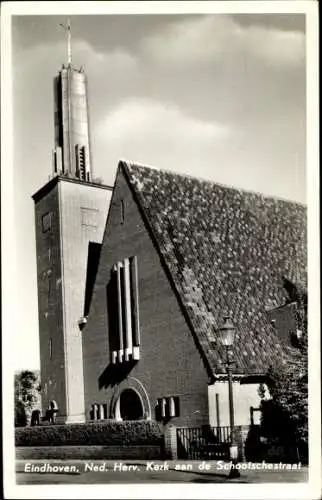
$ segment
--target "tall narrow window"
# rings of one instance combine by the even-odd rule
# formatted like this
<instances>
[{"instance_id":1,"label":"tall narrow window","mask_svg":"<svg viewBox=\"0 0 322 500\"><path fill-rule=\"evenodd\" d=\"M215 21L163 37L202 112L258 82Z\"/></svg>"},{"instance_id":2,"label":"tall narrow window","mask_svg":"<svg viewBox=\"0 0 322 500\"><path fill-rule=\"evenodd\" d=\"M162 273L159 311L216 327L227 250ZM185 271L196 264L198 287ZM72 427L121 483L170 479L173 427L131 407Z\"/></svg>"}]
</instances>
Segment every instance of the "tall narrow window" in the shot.
<instances>
[{"instance_id":1,"label":"tall narrow window","mask_svg":"<svg viewBox=\"0 0 322 500\"><path fill-rule=\"evenodd\" d=\"M124 224L125 218L125 209L124 202L123 198L120 202L120 212L121 224Z\"/></svg>"},{"instance_id":2,"label":"tall narrow window","mask_svg":"<svg viewBox=\"0 0 322 500\"><path fill-rule=\"evenodd\" d=\"M125 360L125 357L127 346L126 321L126 316L125 295L125 275L123 261L122 264L119 269L120 273L120 282L121 292L119 298L120 301L119 306L121 310L122 320L122 341L124 358Z\"/></svg>"},{"instance_id":3,"label":"tall narrow window","mask_svg":"<svg viewBox=\"0 0 322 500\"><path fill-rule=\"evenodd\" d=\"M170 417L174 417L176 413L175 410L175 401L173 397L170 397L169 400L169 415Z\"/></svg>"},{"instance_id":4,"label":"tall narrow window","mask_svg":"<svg viewBox=\"0 0 322 500\"><path fill-rule=\"evenodd\" d=\"M167 405L166 398L162 398L160 403L161 405L161 417L164 418L166 417L166 413Z\"/></svg>"},{"instance_id":5,"label":"tall narrow window","mask_svg":"<svg viewBox=\"0 0 322 500\"><path fill-rule=\"evenodd\" d=\"M123 295L122 290L123 290L122 283L123 274L121 275L122 264L119 261L116 266L117 278L117 290L118 312L118 331L119 341L118 360L122 363L124 351L123 334L123 330L124 316L122 302Z\"/></svg>"},{"instance_id":6,"label":"tall narrow window","mask_svg":"<svg viewBox=\"0 0 322 500\"><path fill-rule=\"evenodd\" d=\"M137 257L136 256L129 258L130 264L130 285L131 291L131 320L132 324L133 346L133 359L139 359L140 332L139 323L139 313L138 290L138 272Z\"/></svg>"},{"instance_id":7,"label":"tall narrow window","mask_svg":"<svg viewBox=\"0 0 322 500\"><path fill-rule=\"evenodd\" d=\"M124 299L125 321L126 339L125 360L128 361L131 354L132 356L133 354L132 327L132 321L131 300L130 277L129 259L125 258L124 261L124 267L123 265L124 273Z\"/></svg>"}]
</instances>

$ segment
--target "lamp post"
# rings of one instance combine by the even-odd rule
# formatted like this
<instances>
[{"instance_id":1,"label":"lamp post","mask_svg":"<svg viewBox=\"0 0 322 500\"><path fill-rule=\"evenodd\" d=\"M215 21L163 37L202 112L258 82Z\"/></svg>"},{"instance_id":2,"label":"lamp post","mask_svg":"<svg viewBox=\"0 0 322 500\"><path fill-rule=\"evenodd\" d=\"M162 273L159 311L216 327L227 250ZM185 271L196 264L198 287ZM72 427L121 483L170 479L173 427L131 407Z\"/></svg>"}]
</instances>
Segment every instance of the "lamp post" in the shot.
<instances>
[{"instance_id":1,"label":"lamp post","mask_svg":"<svg viewBox=\"0 0 322 500\"><path fill-rule=\"evenodd\" d=\"M222 344L226 349L226 363L228 379L229 412L231 436L230 457L232 461L232 466L229 474L229 478L235 478L240 477L239 470L236 468L238 455L238 450L235 439L234 409L233 394L232 369L233 359L232 350L232 346L234 342L235 334L235 328L229 316L225 316L222 327L218 331L220 340Z\"/></svg>"}]
</instances>

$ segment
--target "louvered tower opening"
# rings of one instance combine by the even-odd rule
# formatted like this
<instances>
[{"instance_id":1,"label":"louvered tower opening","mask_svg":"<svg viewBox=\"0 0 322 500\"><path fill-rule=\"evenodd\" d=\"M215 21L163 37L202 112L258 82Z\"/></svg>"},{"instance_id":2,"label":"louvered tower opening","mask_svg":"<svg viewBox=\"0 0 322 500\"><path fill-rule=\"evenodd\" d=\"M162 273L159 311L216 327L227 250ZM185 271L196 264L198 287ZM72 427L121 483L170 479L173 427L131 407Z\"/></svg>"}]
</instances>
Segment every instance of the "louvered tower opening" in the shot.
<instances>
[{"instance_id":1,"label":"louvered tower opening","mask_svg":"<svg viewBox=\"0 0 322 500\"><path fill-rule=\"evenodd\" d=\"M82 146L76 145L76 160L77 164L76 169L77 167L76 173L77 177L81 180L87 180L86 177L86 169L85 150L85 146Z\"/></svg>"}]
</instances>

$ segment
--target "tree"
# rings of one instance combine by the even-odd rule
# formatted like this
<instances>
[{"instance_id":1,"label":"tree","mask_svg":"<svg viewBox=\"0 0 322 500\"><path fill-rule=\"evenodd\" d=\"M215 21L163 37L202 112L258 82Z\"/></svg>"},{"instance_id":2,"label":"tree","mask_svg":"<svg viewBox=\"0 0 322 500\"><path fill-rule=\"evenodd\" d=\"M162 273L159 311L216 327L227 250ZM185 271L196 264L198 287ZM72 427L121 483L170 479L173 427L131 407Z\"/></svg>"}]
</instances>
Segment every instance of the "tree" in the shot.
<instances>
[{"instance_id":1,"label":"tree","mask_svg":"<svg viewBox=\"0 0 322 500\"><path fill-rule=\"evenodd\" d=\"M15 374L14 384L15 396L15 426L24 426L29 424L31 416L33 410L39 408L40 404L40 381L39 372L35 372L27 370Z\"/></svg>"},{"instance_id":2,"label":"tree","mask_svg":"<svg viewBox=\"0 0 322 500\"><path fill-rule=\"evenodd\" d=\"M272 399L267 401L262 401L262 408L265 408L264 415L270 413L271 423L266 423L280 435L278 436L285 439L295 439L297 441L307 441L308 437L308 370L306 356L300 353L286 365L278 364L268 370L268 388Z\"/></svg>"},{"instance_id":3,"label":"tree","mask_svg":"<svg viewBox=\"0 0 322 500\"><path fill-rule=\"evenodd\" d=\"M306 293L297 291L296 297L293 289L292 301L296 300L296 309L297 327L295 347L291 348L288 364L278 363L271 367L268 372L268 380L267 385L270 393L271 399L266 401L262 398L261 406L262 410L262 419L261 423L262 435L269 438L277 438L281 444L288 446L294 443L307 454L308 436L308 367L307 344L307 297Z\"/></svg>"}]
</instances>

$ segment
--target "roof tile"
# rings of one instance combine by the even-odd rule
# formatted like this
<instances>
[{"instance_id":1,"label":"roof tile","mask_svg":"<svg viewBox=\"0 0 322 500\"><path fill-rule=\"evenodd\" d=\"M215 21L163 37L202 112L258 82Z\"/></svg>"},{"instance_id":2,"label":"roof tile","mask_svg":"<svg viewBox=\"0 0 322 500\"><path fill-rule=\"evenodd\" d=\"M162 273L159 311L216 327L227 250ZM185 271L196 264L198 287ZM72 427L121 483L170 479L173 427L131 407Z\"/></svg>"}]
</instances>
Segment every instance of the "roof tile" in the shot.
<instances>
[{"instance_id":1,"label":"roof tile","mask_svg":"<svg viewBox=\"0 0 322 500\"><path fill-rule=\"evenodd\" d=\"M286 301L282 286L282 277L285 276L305 289L307 281L306 208L299 204L233 188L186 176L123 162L121 163L142 207L170 272L175 286L189 317L197 338L214 374L224 373L223 349L216 340L216 330L220 326L224 313L229 312L236 326L237 332L234 349L236 362L234 372L242 374L264 374L277 357L283 359L289 352L286 346L282 344L267 319L265 309L280 306Z\"/></svg>"}]
</instances>

